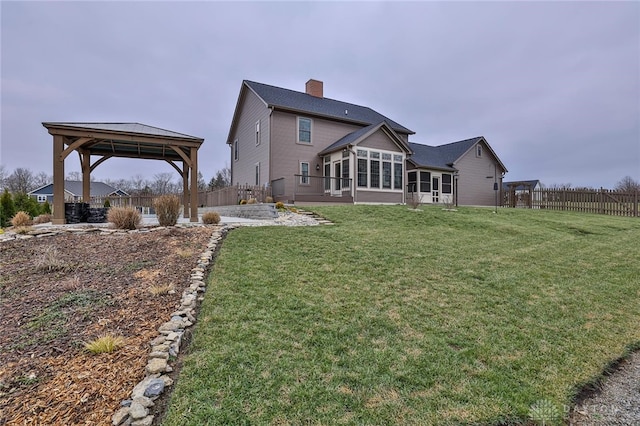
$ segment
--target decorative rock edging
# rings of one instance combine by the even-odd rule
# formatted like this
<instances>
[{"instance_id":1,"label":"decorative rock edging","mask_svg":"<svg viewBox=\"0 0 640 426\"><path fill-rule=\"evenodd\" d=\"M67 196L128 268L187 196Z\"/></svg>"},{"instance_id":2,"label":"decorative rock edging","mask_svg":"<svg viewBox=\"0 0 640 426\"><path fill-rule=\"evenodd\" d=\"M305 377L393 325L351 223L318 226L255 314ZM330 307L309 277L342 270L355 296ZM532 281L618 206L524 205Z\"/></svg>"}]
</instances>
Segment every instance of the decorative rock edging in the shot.
<instances>
[{"instance_id":1,"label":"decorative rock edging","mask_svg":"<svg viewBox=\"0 0 640 426\"><path fill-rule=\"evenodd\" d=\"M174 371L169 362L178 356L185 331L196 323L197 303L203 300L206 287L205 276L213 260L216 251L228 232L240 226L312 226L326 223L304 214L287 212L278 212L276 219L236 224L228 224L216 226L204 251L200 256L190 275L190 284L183 292L179 307L171 314L170 319L158 328L158 336L150 342L151 349L145 369L145 378L134 387L128 399L121 402L121 407L112 416L112 426L151 426L155 417L153 413L154 402L162 395L165 389L173 385L173 379L166 374ZM132 230L124 230L109 228L88 226L80 227L63 227L47 226L32 230L25 234L17 234L13 232L0 233L0 243L17 239L39 238L67 233L80 234L98 233L103 235L154 232L168 228L159 226ZM180 227L207 226L200 223L177 224Z\"/></svg>"},{"instance_id":2,"label":"decorative rock edging","mask_svg":"<svg viewBox=\"0 0 640 426\"><path fill-rule=\"evenodd\" d=\"M203 294L206 288L205 275L212 261L216 250L228 232L236 227L232 225L224 225L214 231L205 250L200 256L196 266L191 270L190 284L183 292L180 305L176 311L172 313L169 320L158 327L159 336L150 342L151 349L145 369L146 377L134 387L130 399L122 401L121 407L112 417L112 425L117 426L123 425L140 426L147 426L152 424L155 416L151 411L155 400L159 398L166 388L172 386L173 380L164 373L169 373L174 370L169 364L170 360L178 356L185 331L195 323L197 303L203 300Z\"/></svg>"}]
</instances>

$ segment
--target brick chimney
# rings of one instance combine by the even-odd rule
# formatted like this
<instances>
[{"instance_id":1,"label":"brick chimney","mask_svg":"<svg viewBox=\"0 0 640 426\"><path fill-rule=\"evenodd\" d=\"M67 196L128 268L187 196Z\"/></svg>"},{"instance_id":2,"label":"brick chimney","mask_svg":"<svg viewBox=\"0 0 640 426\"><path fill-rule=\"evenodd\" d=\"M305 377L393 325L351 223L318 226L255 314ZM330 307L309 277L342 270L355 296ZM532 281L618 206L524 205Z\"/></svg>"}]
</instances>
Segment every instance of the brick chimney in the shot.
<instances>
[{"instance_id":1,"label":"brick chimney","mask_svg":"<svg viewBox=\"0 0 640 426\"><path fill-rule=\"evenodd\" d=\"M323 98L323 82L321 81L316 80L312 79L309 79L306 83L305 87L306 89L306 93L313 96L321 98Z\"/></svg>"}]
</instances>

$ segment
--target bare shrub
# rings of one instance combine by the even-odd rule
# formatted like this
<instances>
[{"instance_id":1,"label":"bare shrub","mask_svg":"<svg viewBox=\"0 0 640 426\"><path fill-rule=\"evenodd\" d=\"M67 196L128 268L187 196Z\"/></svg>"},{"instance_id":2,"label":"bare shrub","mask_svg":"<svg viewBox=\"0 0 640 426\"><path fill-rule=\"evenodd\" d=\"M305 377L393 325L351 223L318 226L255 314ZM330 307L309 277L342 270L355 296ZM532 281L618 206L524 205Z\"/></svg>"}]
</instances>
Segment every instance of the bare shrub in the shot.
<instances>
[{"instance_id":1,"label":"bare shrub","mask_svg":"<svg viewBox=\"0 0 640 426\"><path fill-rule=\"evenodd\" d=\"M69 266L61 260L58 252L55 246L48 245L44 246L41 253L35 257L34 262L35 270L47 272L62 271L66 270Z\"/></svg>"},{"instance_id":2,"label":"bare shrub","mask_svg":"<svg viewBox=\"0 0 640 426\"><path fill-rule=\"evenodd\" d=\"M250 198L247 200L247 204L257 204L257 199L255 198Z\"/></svg>"},{"instance_id":3,"label":"bare shrub","mask_svg":"<svg viewBox=\"0 0 640 426\"><path fill-rule=\"evenodd\" d=\"M273 197L269 196L268 195L265 199L265 202L268 203L273 203L274 201Z\"/></svg>"},{"instance_id":4,"label":"bare shrub","mask_svg":"<svg viewBox=\"0 0 640 426\"><path fill-rule=\"evenodd\" d=\"M27 212L23 211L18 211L13 217L11 220L12 225L16 227L23 227L28 226L32 224L32 220L30 215Z\"/></svg>"},{"instance_id":5,"label":"bare shrub","mask_svg":"<svg viewBox=\"0 0 640 426\"><path fill-rule=\"evenodd\" d=\"M33 222L35 223L33 224L39 224L51 222L51 214L45 214L42 214L34 218Z\"/></svg>"},{"instance_id":6,"label":"bare shrub","mask_svg":"<svg viewBox=\"0 0 640 426\"><path fill-rule=\"evenodd\" d=\"M179 197L175 195L162 195L154 200L154 206L160 226L175 226L179 217L181 205Z\"/></svg>"},{"instance_id":7,"label":"bare shrub","mask_svg":"<svg viewBox=\"0 0 640 426\"><path fill-rule=\"evenodd\" d=\"M208 212L207 212L202 215L202 222L205 224L217 224L220 222L221 218L218 212L212 211Z\"/></svg>"},{"instance_id":8,"label":"bare shrub","mask_svg":"<svg viewBox=\"0 0 640 426\"><path fill-rule=\"evenodd\" d=\"M137 228L140 224L142 220L141 214L134 208L126 207L113 207L115 208L110 208L107 217L107 221L113 224L116 228L121 229L127 229L132 230Z\"/></svg>"},{"instance_id":9,"label":"bare shrub","mask_svg":"<svg viewBox=\"0 0 640 426\"><path fill-rule=\"evenodd\" d=\"M411 198L410 196L407 200L407 204L413 209L416 210L420 205L420 197L416 193L412 193Z\"/></svg>"},{"instance_id":10,"label":"bare shrub","mask_svg":"<svg viewBox=\"0 0 640 426\"><path fill-rule=\"evenodd\" d=\"M175 288L173 284L153 284L155 285L151 285L148 289L150 293L154 296L159 296L169 294L173 291L175 291Z\"/></svg>"}]
</instances>

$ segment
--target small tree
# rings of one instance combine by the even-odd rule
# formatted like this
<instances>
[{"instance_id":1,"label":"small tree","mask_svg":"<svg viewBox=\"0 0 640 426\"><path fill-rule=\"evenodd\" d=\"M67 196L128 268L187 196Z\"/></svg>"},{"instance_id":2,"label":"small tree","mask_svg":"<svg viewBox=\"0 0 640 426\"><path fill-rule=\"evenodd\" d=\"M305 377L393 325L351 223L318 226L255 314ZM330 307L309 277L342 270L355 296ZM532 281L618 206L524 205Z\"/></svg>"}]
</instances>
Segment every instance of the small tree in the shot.
<instances>
[{"instance_id":1,"label":"small tree","mask_svg":"<svg viewBox=\"0 0 640 426\"><path fill-rule=\"evenodd\" d=\"M0 226L3 227L9 226L10 220L15 214L15 205L12 197L7 188L5 188L4 192L0 198Z\"/></svg>"},{"instance_id":2,"label":"small tree","mask_svg":"<svg viewBox=\"0 0 640 426\"><path fill-rule=\"evenodd\" d=\"M51 208L49 203L48 200L44 200L46 201L41 205L41 214L51 214Z\"/></svg>"},{"instance_id":3,"label":"small tree","mask_svg":"<svg viewBox=\"0 0 640 426\"><path fill-rule=\"evenodd\" d=\"M23 192L15 193L13 198L16 211L23 211L27 212L30 216L34 217L39 215L41 211L41 207L38 202L34 198Z\"/></svg>"},{"instance_id":4,"label":"small tree","mask_svg":"<svg viewBox=\"0 0 640 426\"><path fill-rule=\"evenodd\" d=\"M636 181L630 176L625 176L616 184L615 189L619 191L628 192L640 191L640 182Z\"/></svg>"}]
</instances>

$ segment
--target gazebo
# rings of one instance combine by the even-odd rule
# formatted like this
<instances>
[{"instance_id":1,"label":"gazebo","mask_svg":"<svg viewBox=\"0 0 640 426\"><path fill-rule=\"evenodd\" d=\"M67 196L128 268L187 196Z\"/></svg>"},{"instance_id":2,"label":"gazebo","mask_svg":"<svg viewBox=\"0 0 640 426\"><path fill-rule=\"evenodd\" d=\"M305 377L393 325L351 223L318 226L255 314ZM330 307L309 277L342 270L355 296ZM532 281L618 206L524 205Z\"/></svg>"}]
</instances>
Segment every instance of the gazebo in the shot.
<instances>
[{"instance_id":1,"label":"gazebo","mask_svg":"<svg viewBox=\"0 0 640 426\"><path fill-rule=\"evenodd\" d=\"M90 123L64 122L42 122L43 125L53 137L53 224L65 224L64 191L64 160L74 151L78 152L81 164L83 188L83 198L87 203L90 198L90 173L99 165L110 158L117 157L162 160L167 162L175 168L183 179L183 194L184 218L189 217L191 222L198 222L197 199L198 150L204 139L137 123ZM99 158L91 164L91 155ZM181 161L182 167L178 166Z\"/></svg>"}]
</instances>

